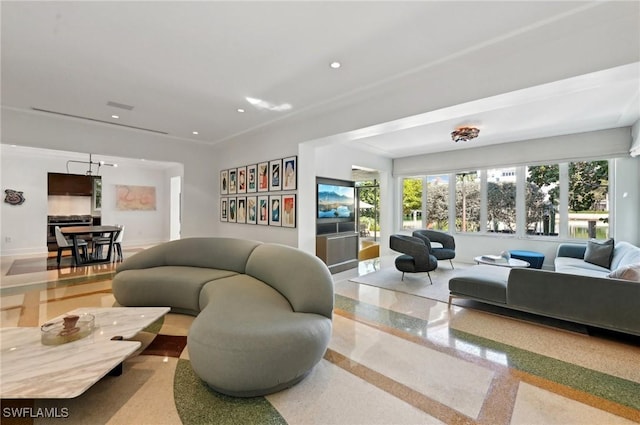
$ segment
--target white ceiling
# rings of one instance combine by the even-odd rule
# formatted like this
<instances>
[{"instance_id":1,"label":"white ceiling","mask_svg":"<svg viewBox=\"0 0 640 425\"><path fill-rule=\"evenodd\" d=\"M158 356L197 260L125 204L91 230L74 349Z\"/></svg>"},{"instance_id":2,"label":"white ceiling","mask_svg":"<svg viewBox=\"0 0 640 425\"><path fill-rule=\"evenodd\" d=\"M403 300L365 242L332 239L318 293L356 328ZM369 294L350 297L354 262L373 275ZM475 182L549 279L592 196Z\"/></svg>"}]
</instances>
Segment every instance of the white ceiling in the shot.
<instances>
[{"instance_id":1,"label":"white ceiling","mask_svg":"<svg viewBox=\"0 0 640 425\"><path fill-rule=\"evenodd\" d=\"M300 117L321 120L328 111L351 105L354 122L333 127L328 119L323 134L342 134L336 139L393 158L495 143L515 142L540 137L632 125L640 116L640 2L455 1L371 2L362 1L236 2L5 2L1 2L2 108L38 115L33 108L164 133L178 143L220 143L236 140L268 126L283 126ZM448 134L463 123L481 128L477 141L454 144ZM392 94L407 90L414 80L423 102L399 102ZM564 53L550 57L548 45L564 47ZM109 101L134 106L130 111L106 105ZM336 59L344 65L336 71L328 66ZM247 97L261 100L262 109L247 101ZM367 101L388 97L390 102ZM428 75L440 76L423 83Z\"/></svg>"}]
</instances>

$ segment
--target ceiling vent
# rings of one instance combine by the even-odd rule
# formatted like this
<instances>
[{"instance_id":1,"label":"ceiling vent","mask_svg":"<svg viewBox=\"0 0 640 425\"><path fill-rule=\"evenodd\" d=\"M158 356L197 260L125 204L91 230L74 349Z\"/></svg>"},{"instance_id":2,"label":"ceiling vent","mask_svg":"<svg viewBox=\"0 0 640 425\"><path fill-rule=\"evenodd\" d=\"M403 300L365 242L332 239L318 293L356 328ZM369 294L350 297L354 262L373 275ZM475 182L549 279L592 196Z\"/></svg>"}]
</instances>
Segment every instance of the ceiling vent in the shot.
<instances>
[{"instance_id":1,"label":"ceiling vent","mask_svg":"<svg viewBox=\"0 0 640 425\"><path fill-rule=\"evenodd\" d=\"M124 104L116 102L111 101L107 101L107 106L113 107L130 111L133 110L134 106Z\"/></svg>"},{"instance_id":2,"label":"ceiling vent","mask_svg":"<svg viewBox=\"0 0 640 425\"><path fill-rule=\"evenodd\" d=\"M35 111L53 114L68 117L102 123L117 126L129 128L139 130L151 132L158 134L168 135L169 133L167 132L145 128L107 121L93 118L75 115L66 113L31 107L31 109Z\"/></svg>"}]
</instances>

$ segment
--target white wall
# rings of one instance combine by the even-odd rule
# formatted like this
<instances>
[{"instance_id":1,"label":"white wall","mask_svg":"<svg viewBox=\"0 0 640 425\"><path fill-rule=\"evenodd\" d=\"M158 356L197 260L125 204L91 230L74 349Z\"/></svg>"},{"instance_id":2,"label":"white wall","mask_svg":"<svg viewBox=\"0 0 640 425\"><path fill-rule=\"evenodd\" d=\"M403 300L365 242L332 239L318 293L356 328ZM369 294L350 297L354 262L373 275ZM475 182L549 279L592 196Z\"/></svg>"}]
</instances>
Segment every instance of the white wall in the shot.
<instances>
[{"instance_id":1,"label":"white wall","mask_svg":"<svg viewBox=\"0 0 640 425\"><path fill-rule=\"evenodd\" d=\"M49 172L67 173L65 156L41 154L13 149L7 145L1 145L1 183L3 190L8 188L23 191L26 201L17 207L4 202L0 205L1 219L1 231L0 252L2 256L41 253L46 253L47 215L61 213L63 211L51 211L47 189L47 176ZM103 194L101 216L103 224L124 224L126 228L123 245L143 245L168 240L169 182L166 170L128 164L120 164L118 168L104 167L100 169ZM115 186L119 184L150 186L156 187L157 205L156 211L116 211L115 206ZM86 171L86 167L80 170L81 165L74 164L70 172L79 173ZM82 197L81 201L88 201L88 210L81 213L91 214L90 197Z\"/></svg>"},{"instance_id":2,"label":"white wall","mask_svg":"<svg viewBox=\"0 0 640 425\"><path fill-rule=\"evenodd\" d=\"M640 156L640 119L633 124L631 134L632 132L632 144L630 150L631 155L635 157Z\"/></svg>"},{"instance_id":3,"label":"white wall","mask_svg":"<svg viewBox=\"0 0 640 425\"><path fill-rule=\"evenodd\" d=\"M48 160L41 158L30 158L26 156L17 156L9 159L3 150L1 160L1 186L3 191L2 195L4 200L4 190L11 189L23 192L26 200L22 205L15 206L2 202L0 208L0 217L1 229L0 251L2 255L11 255L46 252L48 199L47 186L47 169L50 165ZM52 168L51 171L61 171Z\"/></svg>"},{"instance_id":4,"label":"white wall","mask_svg":"<svg viewBox=\"0 0 640 425\"><path fill-rule=\"evenodd\" d=\"M101 171L102 179L102 197L101 222L106 225L113 224L126 225L122 243L125 247L152 244L169 240L170 186L164 170L158 169L131 166L126 164L115 168L102 167ZM156 211L122 211L116 209L116 185L152 186L156 188Z\"/></svg>"}]
</instances>

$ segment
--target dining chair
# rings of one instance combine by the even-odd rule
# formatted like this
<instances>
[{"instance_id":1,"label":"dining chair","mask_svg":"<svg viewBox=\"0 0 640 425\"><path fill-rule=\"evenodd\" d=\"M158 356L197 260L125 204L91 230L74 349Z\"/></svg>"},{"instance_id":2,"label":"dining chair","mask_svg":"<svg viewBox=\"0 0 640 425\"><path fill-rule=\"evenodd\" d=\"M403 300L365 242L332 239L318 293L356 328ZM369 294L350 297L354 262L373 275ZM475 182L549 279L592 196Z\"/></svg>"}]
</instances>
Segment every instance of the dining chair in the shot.
<instances>
[{"instance_id":1,"label":"dining chair","mask_svg":"<svg viewBox=\"0 0 640 425\"><path fill-rule=\"evenodd\" d=\"M61 230L60 226L55 226L55 233L56 241L58 246L57 251L57 265L60 266L62 252L66 250L70 250L74 259L76 255L75 248L73 241L66 239ZM88 260L88 249L87 242L83 239L77 239L76 243L80 251L79 254L85 261Z\"/></svg>"},{"instance_id":2,"label":"dining chair","mask_svg":"<svg viewBox=\"0 0 640 425\"><path fill-rule=\"evenodd\" d=\"M113 242L114 255L117 255L117 258L123 260L122 245L121 247L125 226L123 225L115 225L120 229L117 234ZM108 246L110 243L110 237L98 237L94 239L94 248L93 246L94 257L99 258L102 256L102 252L104 245Z\"/></svg>"}]
</instances>

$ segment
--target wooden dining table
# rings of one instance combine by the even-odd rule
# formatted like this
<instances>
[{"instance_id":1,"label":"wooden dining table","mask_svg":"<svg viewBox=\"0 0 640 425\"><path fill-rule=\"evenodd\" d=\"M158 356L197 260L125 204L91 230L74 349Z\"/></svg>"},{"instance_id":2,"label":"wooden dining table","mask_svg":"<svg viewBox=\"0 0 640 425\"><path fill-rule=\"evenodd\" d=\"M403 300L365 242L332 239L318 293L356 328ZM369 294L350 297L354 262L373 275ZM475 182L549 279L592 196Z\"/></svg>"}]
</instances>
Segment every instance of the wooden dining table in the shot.
<instances>
[{"instance_id":1,"label":"wooden dining table","mask_svg":"<svg viewBox=\"0 0 640 425\"><path fill-rule=\"evenodd\" d=\"M73 226L61 228L61 232L66 236L70 236L74 247L74 257L76 265L83 265L110 262L113 248L113 245L118 233L121 229L121 227L109 225L101 225L99 226ZM84 261L79 254L78 243L79 235L108 235L109 239L109 248L106 258L94 258L90 257Z\"/></svg>"}]
</instances>

